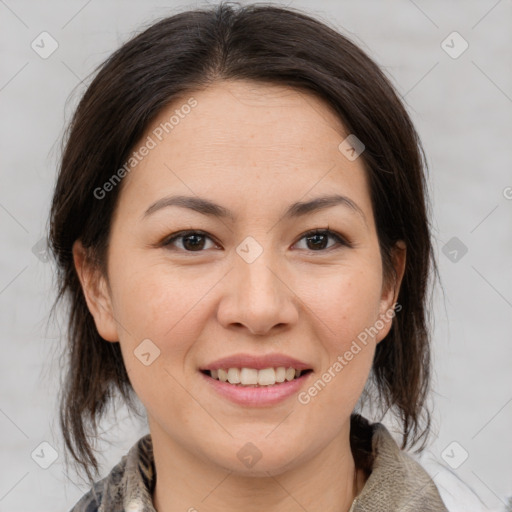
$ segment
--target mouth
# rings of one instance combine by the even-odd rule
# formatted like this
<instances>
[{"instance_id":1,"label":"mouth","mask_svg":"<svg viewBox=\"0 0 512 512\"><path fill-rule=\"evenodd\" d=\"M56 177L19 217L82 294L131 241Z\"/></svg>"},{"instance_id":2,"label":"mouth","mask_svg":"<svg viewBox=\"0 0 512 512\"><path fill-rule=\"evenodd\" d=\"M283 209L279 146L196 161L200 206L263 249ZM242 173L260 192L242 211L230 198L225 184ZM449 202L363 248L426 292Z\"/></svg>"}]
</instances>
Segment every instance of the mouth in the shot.
<instances>
[{"instance_id":1,"label":"mouth","mask_svg":"<svg viewBox=\"0 0 512 512\"><path fill-rule=\"evenodd\" d=\"M315 369L313 365L285 354L273 353L255 355L246 353L239 353L216 360L198 368L202 377L216 395L228 400L239 406L246 407L272 407L290 398L296 394L304 387Z\"/></svg>"},{"instance_id":2,"label":"mouth","mask_svg":"<svg viewBox=\"0 0 512 512\"><path fill-rule=\"evenodd\" d=\"M229 368L207 369L200 370L203 374L212 379L218 381L238 387L251 387L256 388L260 387L279 386L295 380L303 379L307 375L313 371L312 369L298 369L291 367L278 366L280 367L271 367L260 369L244 367L240 368L233 367Z\"/></svg>"}]
</instances>

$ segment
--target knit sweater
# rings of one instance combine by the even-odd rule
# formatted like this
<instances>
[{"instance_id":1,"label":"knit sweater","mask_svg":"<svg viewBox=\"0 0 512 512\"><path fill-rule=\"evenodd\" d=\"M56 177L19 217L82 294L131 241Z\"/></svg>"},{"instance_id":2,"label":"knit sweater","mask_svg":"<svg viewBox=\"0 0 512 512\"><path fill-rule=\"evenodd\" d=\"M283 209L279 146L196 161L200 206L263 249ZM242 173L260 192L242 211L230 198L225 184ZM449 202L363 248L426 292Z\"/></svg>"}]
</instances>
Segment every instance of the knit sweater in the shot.
<instances>
[{"instance_id":1,"label":"knit sweater","mask_svg":"<svg viewBox=\"0 0 512 512\"><path fill-rule=\"evenodd\" d=\"M354 413L351 417L351 446L357 466L362 468L367 474L367 479L363 488L352 504L349 512L448 512L433 481L421 465L406 453L400 449L385 426L380 423L370 424L364 417ZM136 442L129 451L105 478L95 483L89 492L84 495L69 512L156 512L152 502L152 495L156 481L156 474L151 436L147 434Z\"/></svg>"}]
</instances>

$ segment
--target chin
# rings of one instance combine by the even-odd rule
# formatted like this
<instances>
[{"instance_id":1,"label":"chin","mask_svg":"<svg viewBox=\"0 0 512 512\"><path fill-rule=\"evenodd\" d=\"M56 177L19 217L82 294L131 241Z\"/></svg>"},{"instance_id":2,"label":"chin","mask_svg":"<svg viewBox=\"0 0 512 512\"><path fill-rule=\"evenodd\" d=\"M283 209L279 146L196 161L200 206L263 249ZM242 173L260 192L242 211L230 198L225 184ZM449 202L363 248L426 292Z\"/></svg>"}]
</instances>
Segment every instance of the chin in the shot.
<instances>
[{"instance_id":1,"label":"chin","mask_svg":"<svg viewBox=\"0 0 512 512\"><path fill-rule=\"evenodd\" d=\"M262 438L260 442L242 441L244 442L236 441L229 444L223 452L209 458L213 463L219 465L224 469L241 476L256 477L265 477L278 475L287 471L299 463L298 452L298 448L293 446L285 447L281 442L277 448L274 442L270 443ZM247 435L245 439L250 438Z\"/></svg>"}]
</instances>

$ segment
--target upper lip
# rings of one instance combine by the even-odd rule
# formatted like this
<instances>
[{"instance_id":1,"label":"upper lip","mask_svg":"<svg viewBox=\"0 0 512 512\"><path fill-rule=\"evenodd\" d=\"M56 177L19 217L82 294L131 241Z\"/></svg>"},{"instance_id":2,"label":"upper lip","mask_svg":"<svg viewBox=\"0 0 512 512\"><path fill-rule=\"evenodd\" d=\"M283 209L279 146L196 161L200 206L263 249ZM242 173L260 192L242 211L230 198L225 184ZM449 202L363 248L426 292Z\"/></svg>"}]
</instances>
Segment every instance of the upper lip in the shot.
<instances>
[{"instance_id":1,"label":"upper lip","mask_svg":"<svg viewBox=\"0 0 512 512\"><path fill-rule=\"evenodd\" d=\"M308 364L295 358L282 354L275 353L262 356L255 356L248 354L237 354L219 359L200 368L200 370L214 370L230 368L248 368L259 369L283 367L287 368L291 367L295 369L302 370L313 369Z\"/></svg>"}]
</instances>

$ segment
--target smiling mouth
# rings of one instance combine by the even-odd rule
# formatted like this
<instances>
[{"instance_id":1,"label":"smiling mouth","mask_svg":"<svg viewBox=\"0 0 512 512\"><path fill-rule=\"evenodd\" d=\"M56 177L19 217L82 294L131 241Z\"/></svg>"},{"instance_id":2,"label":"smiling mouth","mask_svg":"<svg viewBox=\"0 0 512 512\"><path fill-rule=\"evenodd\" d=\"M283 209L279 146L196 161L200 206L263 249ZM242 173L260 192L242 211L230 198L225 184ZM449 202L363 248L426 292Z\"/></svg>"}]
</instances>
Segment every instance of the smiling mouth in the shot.
<instances>
[{"instance_id":1,"label":"smiling mouth","mask_svg":"<svg viewBox=\"0 0 512 512\"><path fill-rule=\"evenodd\" d=\"M243 387L265 387L277 385L299 379L312 372L312 369L300 370L289 367L278 367L276 368L267 368L259 370L251 368L230 368L214 370L199 370L204 374L211 378L234 386Z\"/></svg>"}]
</instances>

